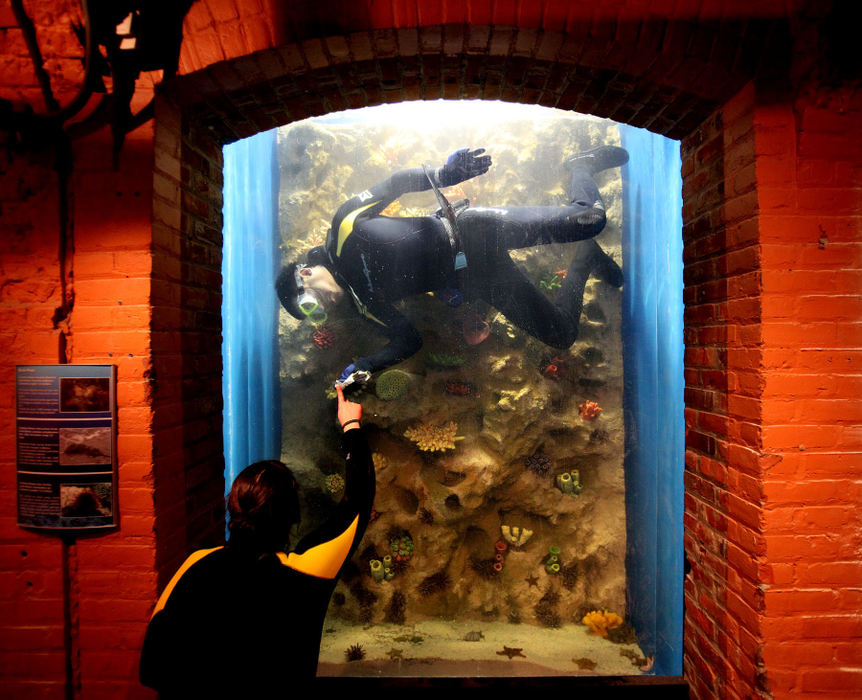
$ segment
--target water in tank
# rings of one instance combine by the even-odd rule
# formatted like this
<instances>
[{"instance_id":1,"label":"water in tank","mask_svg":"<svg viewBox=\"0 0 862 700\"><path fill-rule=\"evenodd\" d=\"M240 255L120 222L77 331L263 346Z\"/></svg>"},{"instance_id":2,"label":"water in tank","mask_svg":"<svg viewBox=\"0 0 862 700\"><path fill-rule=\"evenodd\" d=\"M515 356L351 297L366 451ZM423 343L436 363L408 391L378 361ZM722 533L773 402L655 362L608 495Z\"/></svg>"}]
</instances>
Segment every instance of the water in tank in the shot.
<instances>
[{"instance_id":1,"label":"water in tank","mask_svg":"<svg viewBox=\"0 0 862 700\"><path fill-rule=\"evenodd\" d=\"M368 371L349 398L362 404L378 479L372 521L335 589L324 626L319 675L398 676L620 675L678 672L680 611L669 617L662 596L671 595L670 608L681 607L681 538L662 533L663 503L677 511L681 479L681 357L670 358L671 398L642 385L669 361L655 358L656 339L639 325L645 315L672 337L673 354L681 348L680 309L654 290L659 277L679 294L679 165L674 159L658 177L648 166L639 190L626 177L637 161L655 157L654 136L642 137L610 120L536 107L444 102L405 104L340 113L290 124L270 133L273 241L229 234L230 158L226 149L225 300L243 276L266 298L269 327L233 329L225 313L226 435L229 477L255 458L280 458L292 468L302 486L303 531L321 524L344 493L343 460L333 419L334 382L349 367ZM342 290L302 321L280 308L271 283L282 266L319 261L324 252ZM243 363L232 381L230 342L263 337L265 361ZM660 220L659 254L645 243L638 221ZM642 210L644 198L670 202L671 221ZM273 377L259 392L248 389L249 366ZM232 457L231 444L242 431L264 433L243 443L252 445ZM247 256L230 261L231 245L246 249ZM261 159L252 157L249 172L266 170ZM258 248L265 249L264 263L248 261ZM234 411L245 427L227 426Z\"/></svg>"}]
</instances>

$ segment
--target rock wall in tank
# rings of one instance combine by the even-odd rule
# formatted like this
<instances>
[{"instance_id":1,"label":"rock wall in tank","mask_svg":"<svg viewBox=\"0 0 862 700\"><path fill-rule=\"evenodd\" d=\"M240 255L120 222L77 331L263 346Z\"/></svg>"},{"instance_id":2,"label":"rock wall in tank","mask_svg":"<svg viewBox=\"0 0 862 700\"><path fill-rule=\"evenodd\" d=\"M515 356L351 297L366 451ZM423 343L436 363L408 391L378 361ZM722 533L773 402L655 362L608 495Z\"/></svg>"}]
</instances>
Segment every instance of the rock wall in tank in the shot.
<instances>
[{"instance_id":1,"label":"rock wall in tank","mask_svg":"<svg viewBox=\"0 0 862 700\"><path fill-rule=\"evenodd\" d=\"M479 301L453 308L431 294L402 302L403 311L423 334L424 346L416 356L378 375L353 399L362 403L379 475L374 519L334 595L329 616L362 625L390 622L405 624L431 618L505 622L553 628L580 621L591 610L609 610L625 617L625 524L620 291L591 276L586 288L579 338L569 350L552 350L512 325L498 311ZM382 180L398 168L442 164L449 153L463 146L486 148L494 163L489 173L444 191L451 200L467 197L474 206L567 203L565 156L602 144L620 143L615 123L556 112L541 119L523 118L421 127L410 123L391 124L382 120L301 122L280 129L279 153L282 181L279 209L284 263L324 241L331 217L342 201ZM343 459L337 447L332 386L342 369L354 359L382 347L386 340L346 305L318 327L298 322L282 310L280 336L284 460L295 470L305 494L303 528L315 527L340 496ZM545 245L512 252L512 258L551 299L555 295L577 243ZM621 181L619 167L595 176L608 211L608 224L596 241L620 264ZM390 216L432 214L438 206L431 192L407 195L386 211Z\"/></svg>"}]
</instances>

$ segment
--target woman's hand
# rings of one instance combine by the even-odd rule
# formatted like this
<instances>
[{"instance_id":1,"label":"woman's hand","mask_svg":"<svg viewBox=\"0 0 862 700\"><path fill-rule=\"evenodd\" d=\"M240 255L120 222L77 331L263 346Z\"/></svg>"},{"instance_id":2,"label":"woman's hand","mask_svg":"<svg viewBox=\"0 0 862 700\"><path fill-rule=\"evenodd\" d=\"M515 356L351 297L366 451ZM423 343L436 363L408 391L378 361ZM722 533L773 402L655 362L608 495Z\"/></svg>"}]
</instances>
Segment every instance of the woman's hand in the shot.
<instances>
[{"instance_id":1,"label":"woman's hand","mask_svg":"<svg viewBox=\"0 0 862 700\"><path fill-rule=\"evenodd\" d=\"M356 429L360 427L360 421L362 414L362 407L360 404L348 401L344 397L343 390L340 385L336 385L338 405L337 414L338 420L344 432L352 429Z\"/></svg>"}]
</instances>

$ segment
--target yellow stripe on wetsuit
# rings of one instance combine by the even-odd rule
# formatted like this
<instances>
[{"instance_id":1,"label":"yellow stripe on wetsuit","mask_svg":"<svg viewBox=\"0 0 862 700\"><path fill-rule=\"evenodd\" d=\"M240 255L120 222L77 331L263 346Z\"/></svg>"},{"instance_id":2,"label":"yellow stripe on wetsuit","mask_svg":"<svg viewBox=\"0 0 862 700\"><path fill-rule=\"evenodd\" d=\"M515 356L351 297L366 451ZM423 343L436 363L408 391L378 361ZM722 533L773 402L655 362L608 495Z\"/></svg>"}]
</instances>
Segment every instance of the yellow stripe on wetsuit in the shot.
<instances>
[{"instance_id":1,"label":"yellow stripe on wetsuit","mask_svg":"<svg viewBox=\"0 0 862 700\"><path fill-rule=\"evenodd\" d=\"M165 607L168 599L174 588L180 579L188 570L193 565L209 554L222 548L221 546L215 548L199 550L193 553L188 557L169 582L159 599L153 612L151 618Z\"/></svg>"},{"instance_id":2,"label":"yellow stripe on wetsuit","mask_svg":"<svg viewBox=\"0 0 862 700\"><path fill-rule=\"evenodd\" d=\"M336 253L336 257L340 257L343 245L349 235L353 232L353 228L355 220L360 214L378 202L372 202L353 211L342 220L339 226Z\"/></svg>"},{"instance_id":3,"label":"yellow stripe on wetsuit","mask_svg":"<svg viewBox=\"0 0 862 700\"><path fill-rule=\"evenodd\" d=\"M289 554L279 553L279 558L283 564L299 572L320 578L331 579L335 578L348 555L353 544L358 527L359 516L357 515L345 531L336 537L321 544L311 548L302 554L297 554L293 552Z\"/></svg>"},{"instance_id":4,"label":"yellow stripe on wetsuit","mask_svg":"<svg viewBox=\"0 0 862 700\"><path fill-rule=\"evenodd\" d=\"M358 527L359 516L357 515L345 531L333 539L311 548L302 554L290 553L278 553L278 557L282 564L299 572L320 578L331 579L335 577L346 559L353 544ZM152 614L151 619L164 608L170 596L181 577L195 564L211 553L224 547L199 550L190 555L174 575L162 593Z\"/></svg>"}]
</instances>

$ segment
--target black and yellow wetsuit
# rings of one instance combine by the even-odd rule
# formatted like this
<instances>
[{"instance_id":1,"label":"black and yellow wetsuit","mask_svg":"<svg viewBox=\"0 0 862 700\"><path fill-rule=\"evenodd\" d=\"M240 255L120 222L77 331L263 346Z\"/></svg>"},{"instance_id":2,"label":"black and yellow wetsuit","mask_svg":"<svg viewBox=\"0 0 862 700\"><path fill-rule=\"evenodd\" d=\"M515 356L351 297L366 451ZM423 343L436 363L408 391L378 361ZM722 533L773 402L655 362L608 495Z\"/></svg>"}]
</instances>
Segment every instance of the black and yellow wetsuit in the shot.
<instances>
[{"instance_id":1,"label":"black and yellow wetsuit","mask_svg":"<svg viewBox=\"0 0 862 700\"><path fill-rule=\"evenodd\" d=\"M355 369L374 372L408 358L421 348L421 336L412 324L392 304L411 295L459 287L467 299L481 298L503 313L511 322L548 345L567 349L577 337L585 281L596 266L604 265L609 281L620 270L594 243L578 248L555 300L549 300L510 259L509 250L556 242L574 242L592 238L602 231L606 221L600 195L590 173L582 167L572 170L569 205L557 206L470 207L457 216L460 241L468 268L456 280L454 251L440 217L387 217L380 214L391 202L407 192L423 191L432 188L424 171L418 168L399 171L384 181L344 202L334 217L325 247L337 281L351 296L360 313L388 338L389 343L378 351L355 362ZM440 183L448 186L462 180Z\"/></svg>"},{"instance_id":2,"label":"black and yellow wetsuit","mask_svg":"<svg viewBox=\"0 0 862 700\"><path fill-rule=\"evenodd\" d=\"M164 697L277 697L273 689L283 687L285 695L297 684L315 676L323 623L328 604L342 567L356 548L368 524L375 492L374 470L369 448L361 429L344 432L346 455L345 494L334 515L323 527L303 538L292 552L265 556L232 544L192 553L170 582L158 602L149 625L141 657L140 677L143 684L158 689Z\"/></svg>"},{"instance_id":3,"label":"black and yellow wetsuit","mask_svg":"<svg viewBox=\"0 0 862 700\"><path fill-rule=\"evenodd\" d=\"M379 214L392 202L405 193L429 190L431 185L423 170L418 168L399 171L386 180L346 201L336 212L326 243L326 250L333 264L337 281L346 289L360 313L390 340L387 346L356 363L356 368L373 372L410 357L422 346L421 337L412 323L395 308L394 303L412 295L443 289L454 285L454 253L441 221L435 216L413 217L387 217Z\"/></svg>"}]
</instances>

